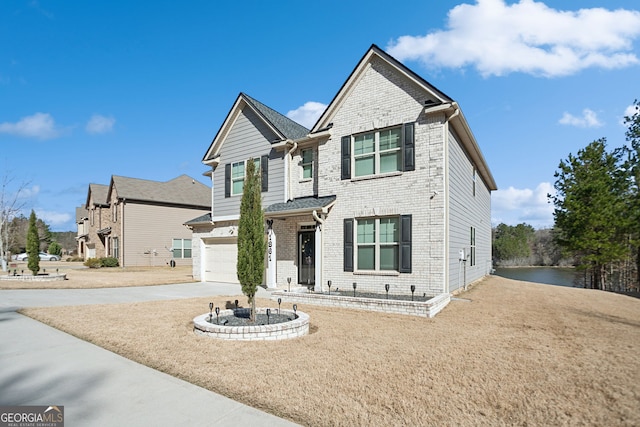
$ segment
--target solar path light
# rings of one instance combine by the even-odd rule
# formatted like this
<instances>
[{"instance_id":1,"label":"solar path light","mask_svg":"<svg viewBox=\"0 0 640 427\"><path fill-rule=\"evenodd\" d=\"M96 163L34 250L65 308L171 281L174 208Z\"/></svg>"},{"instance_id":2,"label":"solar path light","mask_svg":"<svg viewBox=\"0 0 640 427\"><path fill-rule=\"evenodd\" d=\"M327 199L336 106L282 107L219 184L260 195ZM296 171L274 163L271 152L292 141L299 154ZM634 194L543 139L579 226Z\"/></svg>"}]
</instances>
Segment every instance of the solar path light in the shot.
<instances>
[{"instance_id":1,"label":"solar path light","mask_svg":"<svg viewBox=\"0 0 640 427\"><path fill-rule=\"evenodd\" d=\"M390 285L388 283L384 285L386 293L386 299L388 299L389 289L390 289Z\"/></svg>"}]
</instances>

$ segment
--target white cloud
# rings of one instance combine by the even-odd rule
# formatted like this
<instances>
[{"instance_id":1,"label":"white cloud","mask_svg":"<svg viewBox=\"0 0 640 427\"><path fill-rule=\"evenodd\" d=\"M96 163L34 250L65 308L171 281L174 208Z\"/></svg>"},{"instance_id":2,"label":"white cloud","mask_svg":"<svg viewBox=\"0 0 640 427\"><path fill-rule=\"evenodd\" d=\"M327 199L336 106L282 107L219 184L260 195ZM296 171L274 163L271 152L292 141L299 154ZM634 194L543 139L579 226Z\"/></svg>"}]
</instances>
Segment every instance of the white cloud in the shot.
<instances>
[{"instance_id":1,"label":"white cloud","mask_svg":"<svg viewBox=\"0 0 640 427\"><path fill-rule=\"evenodd\" d=\"M548 201L548 194L555 195L555 190L551 184L547 182L542 182L534 189L519 189L512 187L502 190L498 190L492 193L492 223L494 226L500 223L504 223L508 225L516 225L523 222L533 226L535 228L548 228L552 227L554 222L553 215L554 205Z\"/></svg>"},{"instance_id":2,"label":"white cloud","mask_svg":"<svg viewBox=\"0 0 640 427\"><path fill-rule=\"evenodd\" d=\"M59 137L61 132L56 126L53 118L50 114L38 112L31 116L24 117L16 123L5 122L0 124L0 133L3 133L15 135L23 137L31 137L44 140Z\"/></svg>"},{"instance_id":3,"label":"white cloud","mask_svg":"<svg viewBox=\"0 0 640 427\"><path fill-rule=\"evenodd\" d=\"M562 118L557 122L561 124L585 128L594 128L603 126L603 123L598 119L597 114L593 111L587 108L585 108L581 117L575 116L567 112L564 112Z\"/></svg>"},{"instance_id":4,"label":"white cloud","mask_svg":"<svg viewBox=\"0 0 640 427\"><path fill-rule=\"evenodd\" d=\"M324 111L328 105L318 102L308 101L302 106L294 110L289 111L286 115L287 117L308 128L310 128L313 126Z\"/></svg>"},{"instance_id":5,"label":"white cloud","mask_svg":"<svg viewBox=\"0 0 640 427\"><path fill-rule=\"evenodd\" d=\"M513 72L519 72L550 77L570 75L591 67L609 69L621 68L640 63L639 59L632 51L632 41L640 36L640 11L620 9L610 10L602 8L580 9L576 11L564 11L553 9L540 2L524 0L508 5L504 0L477 0L475 4L461 4L450 10L448 16L447 29L433 31L424 36L405 35L389 43L387 49L390 54L400 60L418 60L431 68L447 67L452 68L475 67L483 76L504 75Z\"/></svg>"},{"instance_id":6,"label":"white cloud","mask_svg":"<svg viewBox=\"0 0 640 427\"><path fill-rule=\"evenodd\" d=\"M36 216L44 221L44 222L53 227L61 225L71 221L72 217L71 214L65 212L63 213L59 212L47 211L40 211L36 211Z\"/></svg>"},{"instance_id":7,"label":"white cloud","mask_svg":"<svg viewBox=\"0 0 640 427\"><path fill-rule=\"evenodd\" d=\"M93 134L99 134L108 132L112 131L115 121L114 117L108 117L97 114L94 114L90 119L86 125L85 129L88 133Z\"/></svg>"}]
</instances>

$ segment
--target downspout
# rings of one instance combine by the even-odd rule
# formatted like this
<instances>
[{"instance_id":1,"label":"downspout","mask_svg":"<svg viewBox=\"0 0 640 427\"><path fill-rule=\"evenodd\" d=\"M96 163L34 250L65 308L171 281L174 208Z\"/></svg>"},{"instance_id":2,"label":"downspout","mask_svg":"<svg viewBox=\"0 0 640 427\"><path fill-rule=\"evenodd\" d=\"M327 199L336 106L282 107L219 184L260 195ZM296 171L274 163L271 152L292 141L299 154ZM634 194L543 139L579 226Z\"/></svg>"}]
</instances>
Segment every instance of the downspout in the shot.
<instances>
[{"instance_id":1,"label":"downspout","mask_svg":"<svg viewBox=\"0 0 640 427\"><path fill-rule=\"evenodd\" d=\"M320 224L320 242L316 241L316 260L320 259L320 268L316 269L315 286L314 291L322 293L323 273L323 264L324 266L323 257L323 244L324 226L325 220L318 215L316 210L312 210L312 215L315 221ZM317 250L319 247L319 251Z\"/></svg>"},{"instance_id":2,"label":"downspout","mask_svg":"<svg viewBox=\"0 0 640 427\"><path fill-rule=\"evenodd\" d=\"M124 269L125 265L125 235L124 231L125 225L125 200L127 200L123 198L122 201L121 222L121 230L120 237L121 235L120 247L120 251L122 259L122 266Z\"/></svg>"},{"instance_id":3,"label":"downspout","mask_svg":"<svg viewBox=\"0 0 640 427\"><path fill-rule=\"evenodd\" d=\"M449 140L448 135L449 125L449 121L458 115L460 111L457 103L452 101L451 106L455 111L447 118L445 114L445 120L443 128L443 141L444 145L443 149L444 163L444 221L445 233L444 256L445 263L444 278L444 293L450 293L450 266L449 261L450 239L449 216L449 200L450 196L449 185Z\"/></svg>"},{"instance_id":4,"label":"downspout","mask_svg":"<svg viewBox=\"0 0 640 427\"><path fill-rule=\"evenodd\" d=\"M292 148L287 152L286 156L285 169L286 167L285 174L287 181L285 188L285 198L284 202L292 200L291 193L292 195L291 172L291 167L290 163L292 159L293 152L298 148L298 142L293 142Z\"/></svg>"}]
</instances>

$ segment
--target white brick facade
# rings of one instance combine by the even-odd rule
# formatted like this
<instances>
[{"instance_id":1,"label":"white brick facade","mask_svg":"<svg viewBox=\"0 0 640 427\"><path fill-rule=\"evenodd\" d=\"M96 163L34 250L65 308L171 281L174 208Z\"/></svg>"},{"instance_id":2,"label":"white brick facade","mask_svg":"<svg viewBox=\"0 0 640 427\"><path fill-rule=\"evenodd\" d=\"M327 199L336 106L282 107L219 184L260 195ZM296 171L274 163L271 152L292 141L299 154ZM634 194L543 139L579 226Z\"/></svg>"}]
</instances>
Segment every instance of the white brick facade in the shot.
<instances>
[{"instance_id":1,"label":"white brick facade","mask_svg":"<svg viewBox=\"0 0 640 427\"><path fill-rule=\"evenodd\" d=\"M298 237L302 226L318 225L316 253L316 278L322 278L321 288L326 291L328 279L332 281L332 289L350 289L356 281L358 290L384 292L385 283L390 285L390 292L410 294L412 284L417 295L433 296L450 292L462 285L457 274L459 246L469 247L468 232L471 226L476 229L476 265L465 270L468 284L487 273L490 266L490 192L495 189L495 183L456 103L374 46L364 57L308 135L297 140L285 140L271 148L285 155L270 157L283 163L286 190L281 192L288 196L290 212L285 207L269 213L275 235L276 285L282 289L288 288L287 278L292 278L292 287L297 285L300 251ZM411 215L411 272L385 270L345 271L344 220L351 219L397 217ZM390 173L342 179L342 138L402 126L412 123L415 167ZM302 179L302 153L304 149L313 149L313 179ZM194 274L197 278L199 258L197 239L211 236L212 230L194 231ZM319 200L336 199L329 203L302 211L296 200L315 197ZM475 194L468 193L473 184L473 170L479 171ZM320 216L319 223L313 218L312 212ZM212 228L224 227L225 223L218 223Z\"/></svg>"}]
</instances>

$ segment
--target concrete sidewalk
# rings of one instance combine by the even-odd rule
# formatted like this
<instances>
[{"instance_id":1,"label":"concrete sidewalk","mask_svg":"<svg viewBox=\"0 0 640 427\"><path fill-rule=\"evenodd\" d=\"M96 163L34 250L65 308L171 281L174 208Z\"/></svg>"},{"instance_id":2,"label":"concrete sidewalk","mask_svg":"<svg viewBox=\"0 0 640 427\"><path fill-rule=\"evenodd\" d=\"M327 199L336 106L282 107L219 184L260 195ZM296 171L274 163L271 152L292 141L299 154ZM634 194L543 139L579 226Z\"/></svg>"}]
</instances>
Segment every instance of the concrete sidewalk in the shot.
<instances>
[{"instance_id":1,"label":"concrete sidewalk","mask_svg":"<svg viewBox=\"0 0 640 427\"><path fill-rule=\"evenodd\" d=\"M195 284L112 289L35 291L41 295L28 291L0 291L0 405L64 405L66 426L101 426L198 426L202 425L225 426L249 425L254 426L291 426L295 424L237 402L134 362L14 312L14 307L87 304L186 298L210 295L239 295L239 285L227 285L199 283Z\"/></svg>"}]
</instances>

